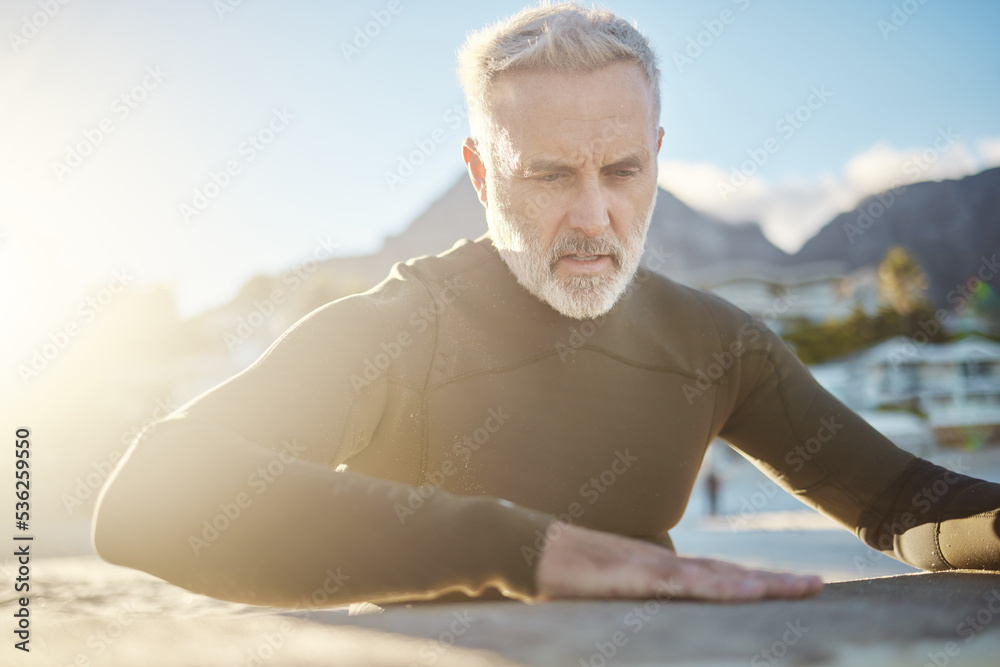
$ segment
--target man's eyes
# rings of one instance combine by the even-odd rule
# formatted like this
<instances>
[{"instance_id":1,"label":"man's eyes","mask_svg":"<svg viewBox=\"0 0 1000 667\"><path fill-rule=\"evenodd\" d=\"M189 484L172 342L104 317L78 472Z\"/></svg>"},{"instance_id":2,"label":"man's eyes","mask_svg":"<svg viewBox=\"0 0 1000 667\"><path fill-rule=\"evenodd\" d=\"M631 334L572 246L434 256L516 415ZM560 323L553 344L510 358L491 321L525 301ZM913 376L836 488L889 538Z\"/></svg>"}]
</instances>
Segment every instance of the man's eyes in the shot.
<instances>
[{"instance_id":1,"label":"man's eyes","mask_svg":"<svg viewBox=\"0 0 1000 667\"><path fill-rule=\"evenodd\" d=\"M556 172L537 176L536 179L543 182L555 182L566 176L566 173ZM639 170L631 169L618 169L607 173L608 173L620 178L630 178L636 176Z\"/></svg>"}]
</instances>

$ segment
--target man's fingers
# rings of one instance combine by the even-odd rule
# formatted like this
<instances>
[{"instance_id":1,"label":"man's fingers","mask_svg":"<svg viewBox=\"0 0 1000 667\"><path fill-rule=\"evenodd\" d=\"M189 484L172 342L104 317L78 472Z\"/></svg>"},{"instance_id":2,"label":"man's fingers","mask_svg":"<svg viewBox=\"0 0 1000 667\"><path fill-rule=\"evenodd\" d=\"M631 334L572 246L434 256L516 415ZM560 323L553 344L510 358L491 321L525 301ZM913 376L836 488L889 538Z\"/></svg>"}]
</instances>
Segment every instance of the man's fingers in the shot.
<instances>
[{"instance_id":1,"label":"man's fingers","mask_svg":"<svg viewBox=\"0 0 1000 667\"><path fill-rule=\"evenodd\" d=\"M798 598L814 594L822 588L822 581L816 576L748 569L735 564L713 559L683 557L665 548L642 541L567 525L547 543L538 566L538 595L544 598L587 597L610 598L637 598L646 597L730 601L748 601L769 598Z\"/></svg>"},{"instance_id":2,"label":"man's fingers","mask_svg":"<svg viewBox=\"0 0 1000 667\"><path fill-rule=\"evenodd\" d=\"M720 567L716 564L696 561L688 562L680 559L678 579L685 590L681 598L708 600L753 600L763 598L768 590L763 578L736 567Z\"/></svg>"},{"instance_id":3,"label":"man's fingers","mask_svg":"<svg viewBox=\"0 0 1000 667\"><path fill-rule=\"evenodd\" d=\"M678 597L688 597L694 599L717 600L753 600L767 598L795 598L816 594L822 587L822 581L819 576L746 569L736 564L704 559L686 559L678 557L680 564L677 579L683 592Z\"/></svg>"},{"instance_id":4,"label":"man's fingers","mask_svg":"<svg viewBox=\"0 0 1000 667\"><path fill-rule=\"evenodd\" d=\"M783 573L784 582L782 584L783 588L780 590L787 591L792 597L804 597L813 595L820 592L824 584L821 578L817 575L796 575Z\"/></svg>"}]
</instances>

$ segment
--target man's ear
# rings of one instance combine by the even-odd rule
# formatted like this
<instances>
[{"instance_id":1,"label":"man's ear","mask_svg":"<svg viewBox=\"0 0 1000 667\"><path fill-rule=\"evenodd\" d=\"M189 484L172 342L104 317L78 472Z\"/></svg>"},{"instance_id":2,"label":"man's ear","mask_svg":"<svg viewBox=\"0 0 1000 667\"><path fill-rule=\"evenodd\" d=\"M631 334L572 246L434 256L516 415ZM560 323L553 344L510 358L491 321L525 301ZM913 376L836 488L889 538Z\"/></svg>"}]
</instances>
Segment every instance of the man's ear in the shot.
<instances>
[{"instance_id":1,"label":"man's ear","mask_svg":"<svg viewBox=\"0 0 1000 667\"><path fill-rule=\"evenodd\" d=\"M486 187L486 168L479 153L478 153L475 140L468 136L463 142L462 147L463 159L466 165L471 181L477 192L480 201L484 207L488 207L488 201Z\"/></svg>"},{"instance_id":2,"label":"man's ear","mask_svg":"<svg viewBox=\"0 0 1000 667\"><path fill-rule=\"evenodd\" d=\"M663 127L659 127L657 134L657 154L659 153L664 135L664 131Z\"/></svg>"}]
</instances>

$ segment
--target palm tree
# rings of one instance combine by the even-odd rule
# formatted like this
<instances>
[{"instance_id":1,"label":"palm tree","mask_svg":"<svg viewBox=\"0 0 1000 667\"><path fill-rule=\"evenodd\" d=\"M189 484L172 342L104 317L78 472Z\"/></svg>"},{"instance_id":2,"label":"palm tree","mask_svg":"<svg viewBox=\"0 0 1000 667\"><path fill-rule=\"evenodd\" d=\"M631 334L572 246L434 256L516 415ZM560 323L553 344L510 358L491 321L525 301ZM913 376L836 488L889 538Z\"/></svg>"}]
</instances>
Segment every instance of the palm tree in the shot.
<instances>
[{"instance_id":1,"label":"palm tree","mask_svg":"<svg viewBox=\"0 0 1000 667\"><path fill-rule=\"evenodd\" d=\"M899 246L894 246L887 251L878 268L878 297L880 302L889 306L905 318L916 310L927 307L926 292L928 285L928 278L918 263L908 251Z\"/></svg>"}]
</instances>

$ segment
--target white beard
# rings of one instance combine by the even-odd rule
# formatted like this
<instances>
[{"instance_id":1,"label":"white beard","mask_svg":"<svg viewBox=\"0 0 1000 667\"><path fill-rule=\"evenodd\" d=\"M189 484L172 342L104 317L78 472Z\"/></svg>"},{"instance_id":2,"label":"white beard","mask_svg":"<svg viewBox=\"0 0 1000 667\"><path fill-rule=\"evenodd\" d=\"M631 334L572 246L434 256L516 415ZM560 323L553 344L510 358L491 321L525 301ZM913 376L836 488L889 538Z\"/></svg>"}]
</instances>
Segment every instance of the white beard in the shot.
<instances>
[{"instance_id":1,"label":"white beard","mask_svg":"<svg viewBox=\"0 0 1000 667\"><path fill-rule=\"evenodd\" d=\"M624 242L619 241L610 227L603 236L593 238L578 234L557 238L549 249L543 246L531 222L505 211L505 206L493 205L487 209L489 225L496 248L519 283L533 295L567 317L579 320L594 319L607 313L617 304L637 271L642 256L646 234L656 201L655 194L647 211L630 226ZM609 255L614 265L612 270L604 274L558 277L555 271L558 260L567 253L582 256Z\"/></svg>"}]
</instances>

